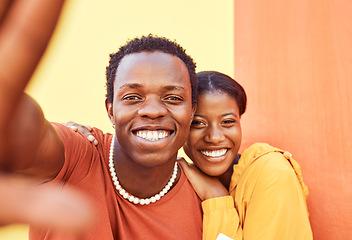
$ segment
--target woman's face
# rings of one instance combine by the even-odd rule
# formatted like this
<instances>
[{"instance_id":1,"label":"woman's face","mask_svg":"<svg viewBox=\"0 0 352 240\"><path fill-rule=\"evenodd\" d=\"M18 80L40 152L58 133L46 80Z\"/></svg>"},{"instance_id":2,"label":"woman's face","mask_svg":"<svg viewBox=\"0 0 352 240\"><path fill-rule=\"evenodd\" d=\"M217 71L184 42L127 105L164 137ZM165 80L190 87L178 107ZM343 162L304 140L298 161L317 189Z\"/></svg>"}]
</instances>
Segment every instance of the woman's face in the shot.
<instances>
[{"instance_id":1,"label":"woman's face","mask_svg":"<svg viewBox=\"0 0 352 240\"><path fill-rule=\"evenodd\" d=\"M221 91L217 91L215 92L206 92L199 95L197 101L197 109L191 127L189 136L184 146L184 151L201 170L206 174L212 176L218 176L226 172L235 158L240 146L242 138L239 110L236 100L231 96Z\"/></svg>"}]
</instances>

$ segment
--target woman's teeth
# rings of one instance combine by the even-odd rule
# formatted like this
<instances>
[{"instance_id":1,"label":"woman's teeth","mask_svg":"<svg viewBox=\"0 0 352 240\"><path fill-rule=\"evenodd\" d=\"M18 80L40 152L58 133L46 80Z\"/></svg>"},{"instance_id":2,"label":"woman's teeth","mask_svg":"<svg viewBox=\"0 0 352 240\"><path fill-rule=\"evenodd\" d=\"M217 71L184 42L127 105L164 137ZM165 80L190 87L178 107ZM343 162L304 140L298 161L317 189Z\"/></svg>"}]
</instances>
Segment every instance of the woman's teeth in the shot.
<instances>
[{"instance_id":1,"label":"woman's teeth","mask_svg":"<svg viewBox=\"0 0 352 240\"><path fill-rule=\"evenodd\" d=\"M202 151L200 152L206 156L211 157L219 157L225 155L225 154L227 151L227 149L220 149L222 150L208 151Z\"/></svg>"}]
</instances>

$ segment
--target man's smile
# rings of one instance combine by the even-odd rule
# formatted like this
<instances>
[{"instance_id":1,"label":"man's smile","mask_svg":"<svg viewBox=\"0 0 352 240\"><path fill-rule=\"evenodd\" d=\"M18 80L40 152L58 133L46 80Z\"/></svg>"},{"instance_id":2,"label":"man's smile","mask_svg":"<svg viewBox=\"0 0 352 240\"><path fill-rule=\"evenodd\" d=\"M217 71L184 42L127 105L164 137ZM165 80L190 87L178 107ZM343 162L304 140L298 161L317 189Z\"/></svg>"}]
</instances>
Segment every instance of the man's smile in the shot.
<instances>
[{"instance_id":1,"label":"man's smile","mask_svg":"<svg viewBox=\"0 0 352 240\"><path fill-rule=\"evenodd\" d=\"M169 136L171 132L172 131L162 130L139 130L134 132L135 135L146 140L154 142Z\"/></svg>"}]
</instances>

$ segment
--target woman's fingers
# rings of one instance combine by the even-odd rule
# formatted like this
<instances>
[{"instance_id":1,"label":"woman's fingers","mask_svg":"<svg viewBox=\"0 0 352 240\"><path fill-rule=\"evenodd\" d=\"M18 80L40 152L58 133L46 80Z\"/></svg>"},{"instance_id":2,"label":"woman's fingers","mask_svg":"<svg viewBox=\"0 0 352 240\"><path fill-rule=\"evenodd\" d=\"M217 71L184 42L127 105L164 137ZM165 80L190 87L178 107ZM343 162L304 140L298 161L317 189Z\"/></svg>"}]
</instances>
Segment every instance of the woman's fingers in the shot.
<instances>
[{"instance_id":1,"label":"woman's fingers","mask_svg":"<svg viewBox=\"0 0 352 240\"><path fill-rule=\"evenodd\" d=\"M72 121L67 122L62 124L64 125L71 128L73 131L82 133L84 135L88 138L87 139L95 145L99 144L98 143L97 139L91 134L92 129L90 125L85 125L76 123Z\"/></svg>"},{"instance_id":2,"label":"woman's fingers","mask_svg":"<svg viewBox=\"0 0 352 240\"><path fill-rule=\"evenodd\" d=\"M184 158L177 158L178 163L179 163L184 171L187 171L189 169L189 165L188 164Z\"/></svg>"}]
</instances>

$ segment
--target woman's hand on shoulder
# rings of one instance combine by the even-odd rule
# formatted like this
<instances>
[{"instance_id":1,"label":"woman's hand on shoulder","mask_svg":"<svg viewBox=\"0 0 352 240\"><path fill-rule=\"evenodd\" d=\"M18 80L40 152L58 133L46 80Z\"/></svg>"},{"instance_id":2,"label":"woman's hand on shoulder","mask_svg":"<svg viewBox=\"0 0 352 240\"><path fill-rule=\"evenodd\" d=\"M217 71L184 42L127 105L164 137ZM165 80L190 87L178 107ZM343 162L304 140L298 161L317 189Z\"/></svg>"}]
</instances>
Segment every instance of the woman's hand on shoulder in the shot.
<instances>
[{"instance_id":1,"label":"woman's hand on shoulder","mask_svg":"<svg viewBox=\"0 0 352 240\"><path fill-rule=\"evenodd\" d=\"M183 158L178 158L177 160L181 166L186 176L192 185L197 194L200 198L203 201L208 199L217 197L228 196L229 194L228 190L225 187L216 177L209 176L200 171L193 163L189 163Z\"/></svg>"},{"instance_id":2,"label":"woman's hand on shoulder","mask_svg":"<svg viewBox=\"0 0 352 240\"><path fill-rule=\"evenodd\" d=\"M92 134L92 130L91 126L87 125L79 124L72 121L68 121L70 122L62 123L62 124L68 127L69 127L76 132L79 132L86 136L89 141L96 145L98 144L98 142L94 135Z\"/></svg>"}]
</instances>

